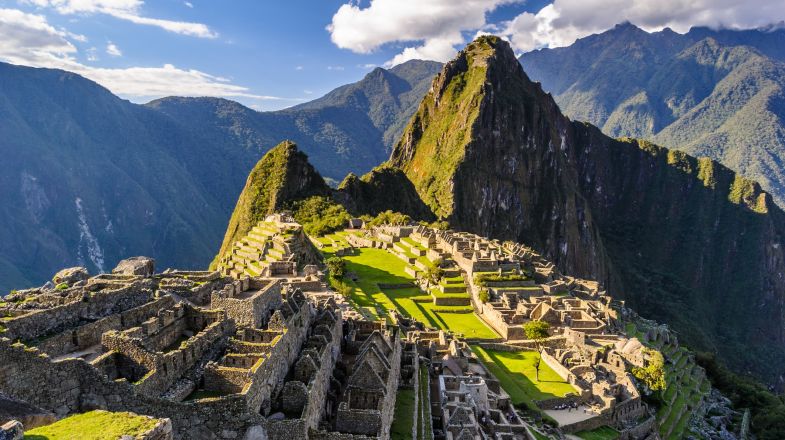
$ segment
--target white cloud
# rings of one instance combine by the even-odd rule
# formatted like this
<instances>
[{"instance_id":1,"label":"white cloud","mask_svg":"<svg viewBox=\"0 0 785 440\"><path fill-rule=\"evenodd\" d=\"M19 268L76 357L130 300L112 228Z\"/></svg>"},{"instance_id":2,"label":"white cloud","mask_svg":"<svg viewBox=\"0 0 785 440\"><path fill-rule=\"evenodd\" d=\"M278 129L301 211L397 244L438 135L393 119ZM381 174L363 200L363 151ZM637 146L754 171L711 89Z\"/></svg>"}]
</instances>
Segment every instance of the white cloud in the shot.
<instances>
[{"instance_id":1,"label":"white cloud","mask_svg":"<svg viewBox=\"0 0 785 440\"><path fill-rule=\"evenodd\" d=\"M556 0L535 14L523 13L504 25L503 34L510 39L514 47L521 52L540 47L554 47L572 44L576 39L595 33L604 31L621 22L628 21L648 31L656 31L669 27L678 32L685 32L693 26L752 28L762 26L785 19L785 3L781 0L750 0L743 2L736 0L659 0L655 2L648 0Z\"/></svg>"},{"instance_id":2,"label":"white cloud","mask_svg":"<svg viewBox=\"0 0 785 440\"><path fill-rule=\"evenodd\" d=\"M105 14L123 20L138 24L154 26L174 33L203 38L215 38L219 35L211 30L207 25L200 23L176 21L140 16L140 10L144 3L142 0L25 0L29 3L42 8L46 7L55 9L58 13L66 15L75 14Z\"/></svg>"},{"instance_id":3,"label":"white cloud","mask_svg":"<svg viewBox=\"0 0 785 440\"><path fill-rule=\"evenodd\" d=\"M115 44L110 41L107 45L106 48L106 53L111 56L118 57L122 56L122 52Z\"/></svg>"},{"instance_id":4,"label":"white cloud","mask_svg":"<svg viewBox=\"0 0 785 440\"><path fill-rule=\"evenodd\" d=\"M299 65L295 67L295 70L300 71L304 69L305 68L301 65Z\"/></svg>"},{"instance_id":5,"label":"white cloud","mask_svg":"<svg viewBox=\"0 0 785 440\"><path fill-rule=\"evenodd\" d=\"M184 1L184 5L188 7L189 8L193 8L194 6L191 2L187 1Z\"/></svg>"},{"instance_id":6,"label":"white cloud","mask_svg":"<svg viewBox=\"0 0 785 440\"><path fill-rule=\"evenodd\" d=\"M502 4L519 2L515 0L464 0L458 4L453 0L371 0L370 4L364 8L353 2L342 5L334 15L331 24L327 26L332 40L338 47L365 54L370 53L387 43L414 43L415 45L405 47L402 51L386 64L393 65L415 58L445 61L453 57L456 51L456 46L465 43L461 31L476 31L487 27L486 14Z\"/></svg>"},{"instance_id":7,"label":"white cloud","mask_svg":"<svg viewBox=\"0 0 785 440\"><path fill-rule=\"evenodd\" d=\"M327 70L334 71L342 71L346 69L342 66L326 66Z\"/></svg>"},{"instance_id":8,"label":"white cloud","mask_svg":"<svg viewBox=\"0 0 785 440\"><path fill-rule=\"evenodd\" d=\"M229 79L192 69L182 69L169 64L159 67L133 67L120 69L92 67L76 61L77 49L68 39L69 34L50 25L44 16L11 9L0 9L0 60L12 63L37 67L58 68L74 72L101 84L117 94L137 101L171 95L192 96L208 96L242 98L258 100L297 100L254 94L246 87L234 84ZM96 60L96 50L93 46L85 51L86 58L90 61Z\"/></svg>"}]
</instances>

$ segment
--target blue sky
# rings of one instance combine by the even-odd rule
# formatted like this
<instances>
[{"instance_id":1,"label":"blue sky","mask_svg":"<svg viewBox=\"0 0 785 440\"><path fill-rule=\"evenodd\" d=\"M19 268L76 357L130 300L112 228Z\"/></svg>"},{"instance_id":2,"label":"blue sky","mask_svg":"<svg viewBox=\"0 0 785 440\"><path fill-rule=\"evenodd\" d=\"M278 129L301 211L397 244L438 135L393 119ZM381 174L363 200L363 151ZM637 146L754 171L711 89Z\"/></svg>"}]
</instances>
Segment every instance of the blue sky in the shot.
<instances>
[{"instance_id":1,"label":"blue sky","mask_svg":"<svg viewBox=\"0 0 785 440\"><path fill-rule=\"evenodd\" d=\"M291 0L287 1L215 0L0 0L0 60L18 64L69 69L95 80L122 96L138 103L169 94L225 96L260 110L278 109L313 99L340 85L356 81L375 66L390 66L414 57L445 61L478 33L491 32L509 39L518 52L544 47L570 44L577 38L605 30L626 19L650 31L668 26L681 32L693 25L748 27L765 25L785 18L785 2L769 0L742 3L723 0L659 0L656 7L644 0L463 0Z\"/></svg>"}]
</instances>

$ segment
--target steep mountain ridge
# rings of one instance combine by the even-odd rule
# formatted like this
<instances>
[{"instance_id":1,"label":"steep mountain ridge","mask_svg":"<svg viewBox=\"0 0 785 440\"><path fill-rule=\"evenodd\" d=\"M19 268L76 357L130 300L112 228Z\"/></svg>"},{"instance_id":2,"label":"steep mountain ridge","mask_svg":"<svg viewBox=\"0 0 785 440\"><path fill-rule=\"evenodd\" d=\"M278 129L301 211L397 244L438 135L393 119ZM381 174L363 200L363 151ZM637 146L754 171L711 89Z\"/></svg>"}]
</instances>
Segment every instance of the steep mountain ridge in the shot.
<instances>
[{"instance_id":1,"label":"steep mountain ridge","mask_svg":"<svg viewBox=\"0 0 785 440\"><path fill-rule=\"evenodd\" d=\"M544 89L551 92L566 115L577 120L585 120L599 126L607 135L642 137L692 154L710 157L743 174L760 182L781 205L785 200L785 172L781 166L785 153L785 66L785 29L753 30L716 30L695 27L685 34L678 34L668 29L650 34L626 22L606 32L578 40L569 47L537 50L521 56L520 61L533 80L542 82Z\"/></svg>"},{"instance_id":2,"label":"steep mountain ridge","mask_svg":"<svg viewBox=\"0 0 785 440\"><path fill-rule=\"evenodd\" d=\"M644 141L608 138L590 124L571 121L562 115L552 97L528 79L507 43L493 37L481 37L448 63L436 79L391 156L391 165L404 170L427 205L454 227L497 238L525 241L557 263L565 272L602 280L612 295L625 300L640 313L673 325L686 342L700 349L716 351L738 371L754 371L772 382L784 371L778 366L784 358L785 282L779 277L785 270L781 245L785 236L785 215L760 186L708 158L696 159L676 150L668 150Z\"/></svg>"}]
</instances>

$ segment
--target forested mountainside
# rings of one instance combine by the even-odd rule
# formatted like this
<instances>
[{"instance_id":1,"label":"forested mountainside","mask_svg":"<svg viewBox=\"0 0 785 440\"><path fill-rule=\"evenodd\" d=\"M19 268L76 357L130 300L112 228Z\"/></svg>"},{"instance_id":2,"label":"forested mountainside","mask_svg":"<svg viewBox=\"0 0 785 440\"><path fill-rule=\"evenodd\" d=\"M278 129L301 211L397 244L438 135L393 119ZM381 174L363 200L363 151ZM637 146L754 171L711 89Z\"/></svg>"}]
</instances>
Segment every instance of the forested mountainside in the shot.
<instances>
[{"instance_id":1,"label":"forested mountainside","mask_svg":"<svg viewBox=\"0 0 785 440\"><path fill-rule=\"evenodd\" d=\"M570 121L538 84L529 80L506 42L485 36L472 43L438 75L393 152L390 165L403 170L427 205L455 228L501 239L525 241L558 263L565 272L602 280L612 295L624 299L641 314L669 323L696 349L716 351L738 371L754 371L772 381L782 373L785 283L780 276L785 269L782 245L785 234L785 215L756 183L707 158L699 159L643 141L610 138L588 123Z\"/></svg>"},{"instance_id":2,"label":"forested mountainside","mask_svg":"<svg viewBox=\"0 0 785 440\"><path fill-rule=\"evenodd\" d=\"M338 182L348 171L367 172L387 157L393 141L415 109L440 64L413 60L389 70L375 69L359 82L344 86L313 102L279 112L259 113L232 101L210 98L167 98L142 106L118 98L104 88L76 74L53 69L36 69L0 63L0 153L4 157L0 164L0 241L0 292L7 293L9 289L41 284L62 266L85 265L95 273L113 266L123 255L140 254L156 257L160 266L206 267L219 247L230 215L250 170L264 153L284 139L299 140L324 174Z\"/></svg>"},{"instance_id":3,"label":"forested mountainside","mask_svg":"<svg viewBox=\"0 0 785 440\"><path fill-rule=\"evenodd\" d=\"M552 94L564 113L571 118L591 122L612 137L629 136L643 138L668 147L682 150L693 155L710 157L749 178L755 179L772 194L781 207L785 201L785 63L785 28L740 31L694 28L684 35L666 29L660 32L648 33L626 22L600 34L582 38L569 47L536 50L522 55L519 59L532 79L541 82L544 89Z\"/></svg>"}]
</instances>

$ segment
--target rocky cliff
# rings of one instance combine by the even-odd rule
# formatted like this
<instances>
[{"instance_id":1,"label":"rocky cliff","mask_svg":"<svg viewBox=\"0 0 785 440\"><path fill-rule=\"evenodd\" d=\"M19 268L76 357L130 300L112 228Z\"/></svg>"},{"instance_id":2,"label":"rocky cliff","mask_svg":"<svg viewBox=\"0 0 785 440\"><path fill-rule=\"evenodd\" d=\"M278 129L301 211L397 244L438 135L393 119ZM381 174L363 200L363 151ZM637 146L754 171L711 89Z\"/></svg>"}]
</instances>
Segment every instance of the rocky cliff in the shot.
<instances>
[{"instance_id":1,"label":"rocky cliff","mask_svg":"<svg viewBox=\"0 0 785 440\"><path fill-rule=\"evenodd\" d=\"M751 370L773 381L783 370L780 363L785 357L785 305L785 263L781 246L785 232L785 215L758 186L711 160L695 158L645 142L611 139L589 124L574 122L563 116L551 96L527 77L507 43L495 37L482 37L469 45L438 75L393 152L390 164L406 172L424 202L440 217L449 220L454 227L501 239L512 239L528 243L558 263L565 272L602 280L612 295L625 300L644 315L672 324L687 342L699 349L715 351L738 370Z\"/></svg>"}]
</instances>

